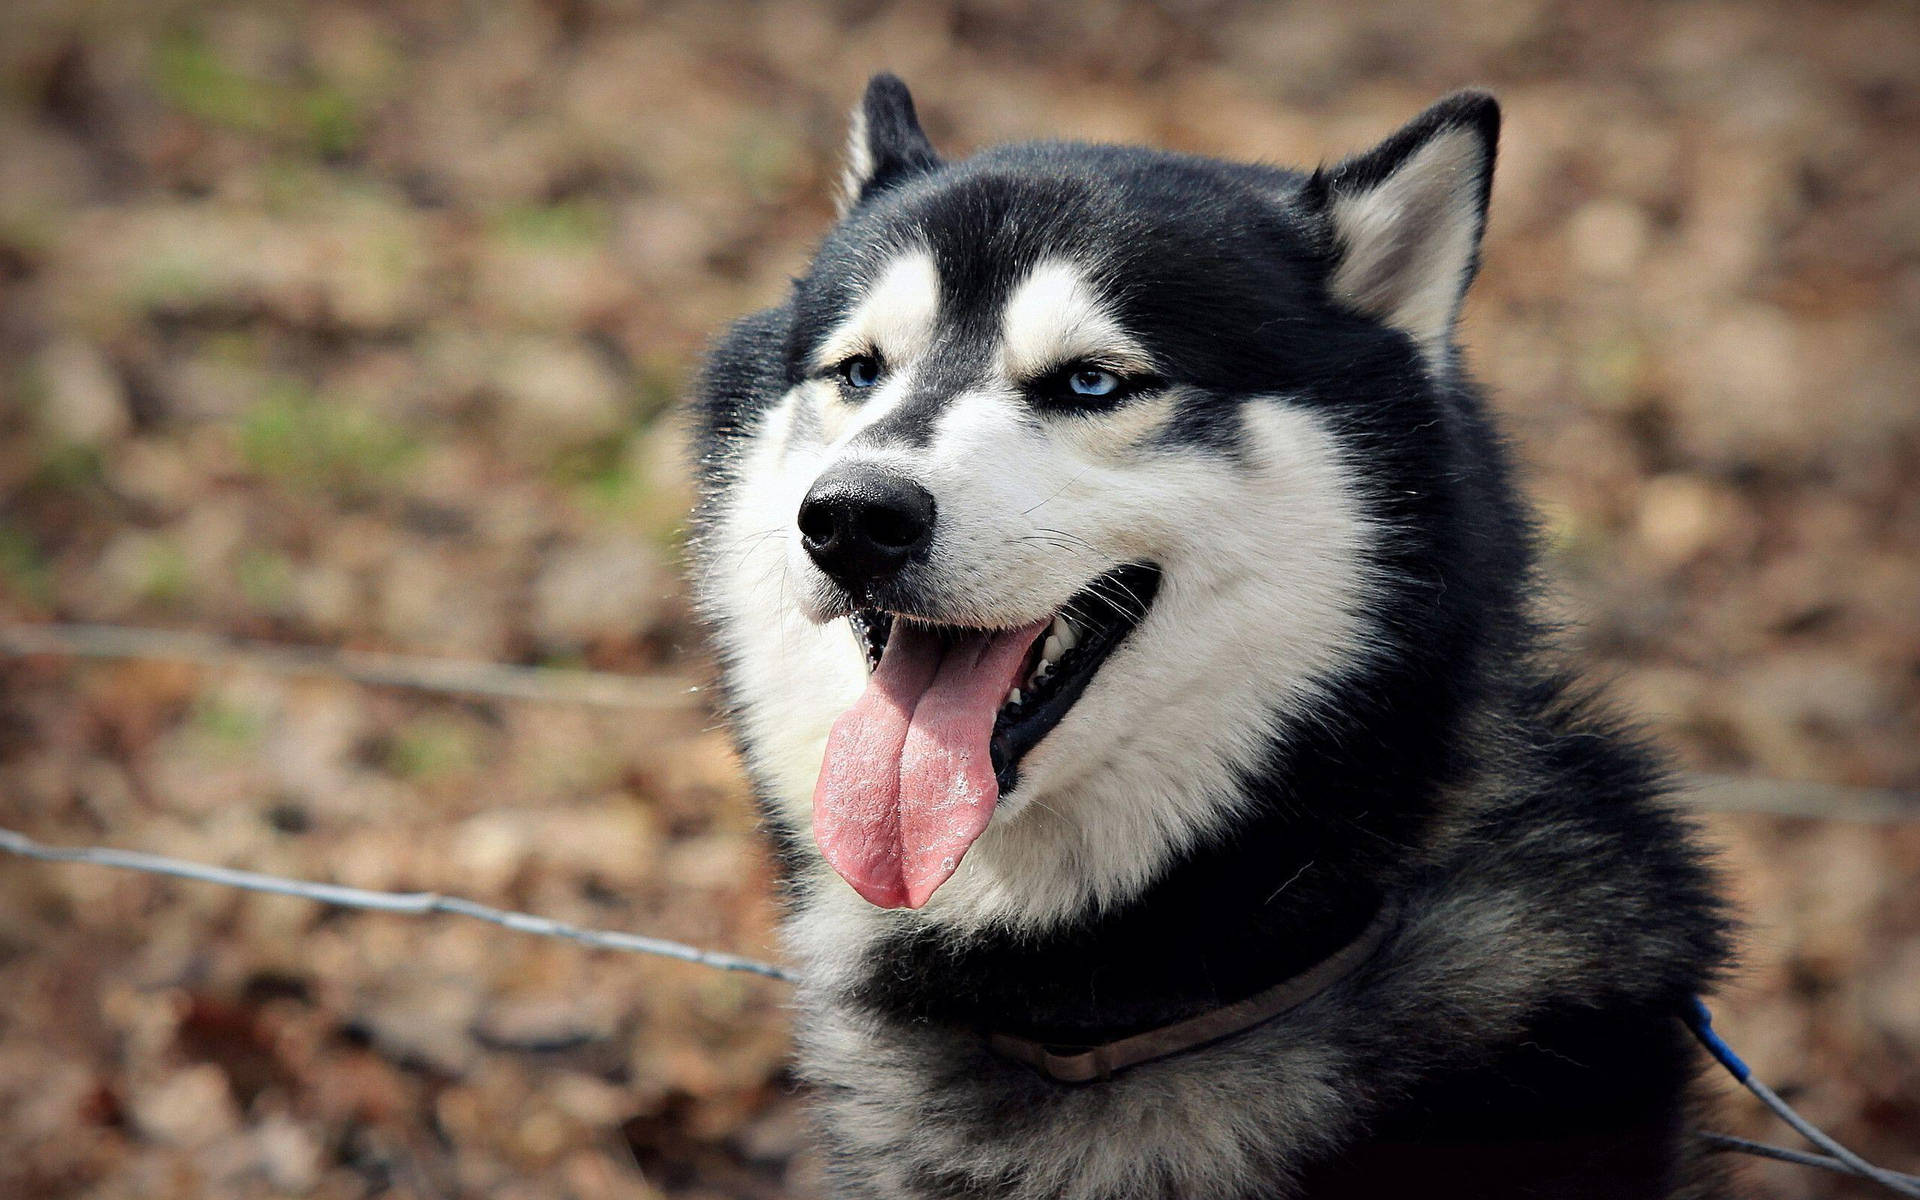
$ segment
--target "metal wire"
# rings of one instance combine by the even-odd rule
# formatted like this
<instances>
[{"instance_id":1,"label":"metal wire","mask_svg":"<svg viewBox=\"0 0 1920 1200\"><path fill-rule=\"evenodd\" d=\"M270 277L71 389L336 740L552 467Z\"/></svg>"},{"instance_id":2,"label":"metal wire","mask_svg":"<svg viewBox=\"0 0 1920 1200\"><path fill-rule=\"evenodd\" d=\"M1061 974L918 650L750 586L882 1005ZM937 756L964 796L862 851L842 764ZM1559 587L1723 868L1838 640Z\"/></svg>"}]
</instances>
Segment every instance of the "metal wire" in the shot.
<instances>
[{"instance_id":1,"label":"metal wire","mask_svg":"<svg viewBox=\"0 0 1920 1200\"><path fill-rule=\"evenodd\" d=\"M113 848L48 846L13 830L0 827L0 851L38 861L96 865L305 899L340 907L412 915L446 913L480 920L525 933L568 940L589 947L647 954L789 982L797 979L793 972L775 964L637 934L590 929L534 915L495 908L471 900L429 892L396 893L299 880ZM1687 1023L1717 1061L1785 1121L1827 1153L1808 1153L1708 1130L1696 1135L1721 1150L1748 1154L1869 1179L1902 1196L1920 1198L1920 1178L1873 1166L1803 1119L1764 1084L1752 1078L1750 1069L1712 1029L1710 1013L1697 1000L1686 1015Z\"/></svg>"},{"instance_id":2,"label":"metal wire","mask_svg":"<svg viewBox=\"0 0 1920 1200\"><path fill-rule=\"evenodd\" d=\"M620 674L369 651L236 640L206 633L91 624L37 623L0 623L0 654L12 656L47 655L88 658L183 661L206 667L251 669L275 674L332 676L364 684L516 700L651 710L691 709L699 705L698 688L689 679L626 676Z\"/></svg>"},{"instance_id":3,"label":"metal wire","mask_svg":"<svg viewBox=\"0 0 1920 1200\"><path fill-rule=\"evenodd\" d=\"M471 900L429 892L395 893L298 880L112 848L47 846L13 830L0 827L0 850L39 861L89 864L204 882L259 892L299 897L334 906L411 915L446 913L472 918L530 934L564 939L592 947L653 955L790 982L795 976L784 967L732 954L707 950L674 941L623 932L590 929L534 915L494 908Z\"/></svg>"},{"instance_id":4,"label":"metal wire","mask_svg":"<svg viewBox=\"0 0 1920 1200\"><path fill-rule=\"evenodd\" d=\"M1879 1184L1898 1195L1920 1199L1920 1180L1876 1166L1845 1147L1801 1116L1769 1087L1753 1077L1751 1069L1714 1030L1710 1012L1702 1000L1694 998L1684 1016L1686 1024L1714 1059L1783 1121L1824 1152L1837 1169Z\"/></svg>"},{"instance_id":5,"label":"metal wire","mask_svg":"<svg viewBox=\"0 0 1920 1200\"><path fill-rule=\"evenodd\" d=\"M1845 1163L1826 1154L1801 1151L1713 1131L1700 1131L1697 1137L1724 1152L1740 1153L1833 1172L1853 1176L1856 1172ZM1920 1176L1889 1171L1885 1173L1907 1182L1920 1185Z\"/></svg>"},{"instance_id":6,"label":"metal wire","mask_svg":"<svg viewBox=\"0 0 1920 1200\"><path fill-rule=\"evenodd\" d=\"M1756 1079L1750 1078L1744 1081L1746 1087L1782 1120L1856 1176L1878 1183L1896 1194L1912 1198L1920 1198L1920 1181L1877 1166L1860 1157L1801 1116L1765 1084Z\"/></svg>"}]
</instances>

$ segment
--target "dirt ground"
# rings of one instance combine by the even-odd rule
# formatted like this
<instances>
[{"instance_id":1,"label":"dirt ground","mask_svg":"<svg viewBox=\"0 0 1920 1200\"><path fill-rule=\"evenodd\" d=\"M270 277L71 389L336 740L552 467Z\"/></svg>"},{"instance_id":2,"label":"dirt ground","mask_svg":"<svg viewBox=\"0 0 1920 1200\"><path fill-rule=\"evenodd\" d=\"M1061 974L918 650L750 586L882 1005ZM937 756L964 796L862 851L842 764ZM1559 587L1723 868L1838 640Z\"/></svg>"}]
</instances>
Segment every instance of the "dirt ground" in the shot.
<instances>
[{"instance_id":1,"label":"dirt ground","mask_svg":"<svg viewBox=\"0 0 1920 1200\"><path fill-rule=\"evenodd\" d=\"M1920 787L1920 30L1908 3L1064 4L395 3L203 5L15 0L0 13L0 619L104 622L696 680L706 669L677 568L688 490L670 410L702 341L727 318L775 298L827 223L845 110L875 68L904 74L944 148L1056 133L1306 164L1362 147L1451 87L1493 86L1508 114L1487 251L1464 337L1526 459L1573 648L1693 771L1905 789ZM790 1079L781 984L530 938L457 919L348 914L185 882L0 860L0 1196L38 1198L782 1197L819 1192ZM645 711L456 698L251 672L40 657L0 660L0 823L54 843L100 843L380 889L439 889L555 917L776 955L765 867L741 779L700 693ZM1729 1039L1812 1118L1887 1165L1920 1172L1920 824L1719 814L1709 824L1750 924L1744 967L1717 1008ZM1873 1194L1810 1170L1756 1164L1748 1194L1774 1200ZM1730 1093L1723 1129L1791 1140Z\"/></svg>"}]
</instances>

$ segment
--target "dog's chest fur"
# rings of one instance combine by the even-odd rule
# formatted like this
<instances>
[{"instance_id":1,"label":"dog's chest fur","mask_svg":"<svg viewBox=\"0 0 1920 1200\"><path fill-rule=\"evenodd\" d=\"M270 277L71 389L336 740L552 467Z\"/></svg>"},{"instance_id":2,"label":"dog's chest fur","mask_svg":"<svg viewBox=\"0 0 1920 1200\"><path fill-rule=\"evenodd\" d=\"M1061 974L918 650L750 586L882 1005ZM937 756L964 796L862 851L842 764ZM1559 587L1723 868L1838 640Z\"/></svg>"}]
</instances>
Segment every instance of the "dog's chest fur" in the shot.
<instances>
[{"instance_id":1,"label":"dog's chest fur","mask_svg":"<svg viewBox=\"0 0 1920 1200\"><path fill-rule=\"evenodd\" d=\"M1674 877L1694 869L1684 854L1645 853L1641 846L1678 846L1682 827L1656 802L1629 802L1600 814L1554 797L1550 762L1535 762L1454 799L1456 816L1430 860L1415 866L1390 940L1366 965L1278 1021L1087 1085L1062 1085L990 1052L978 1028L920 1021L889 1003L885 977L914 967L888 959L878 925L830 903L794 914L789 934L810 979L796 1002L801 1073L813 1089L839 1195L882 1197L1182 1198L1400 1195L1615 1197L1720 1195L1711 1167L1683 1140L1692 1065L1673 1008L1719 933L1706 923L1676 939L1670 910ZM1113 976L1153 967L1121 960L1108 965ZM868 956L857 971L846 967L864 941Z\"/></svg>"}]
</instances>

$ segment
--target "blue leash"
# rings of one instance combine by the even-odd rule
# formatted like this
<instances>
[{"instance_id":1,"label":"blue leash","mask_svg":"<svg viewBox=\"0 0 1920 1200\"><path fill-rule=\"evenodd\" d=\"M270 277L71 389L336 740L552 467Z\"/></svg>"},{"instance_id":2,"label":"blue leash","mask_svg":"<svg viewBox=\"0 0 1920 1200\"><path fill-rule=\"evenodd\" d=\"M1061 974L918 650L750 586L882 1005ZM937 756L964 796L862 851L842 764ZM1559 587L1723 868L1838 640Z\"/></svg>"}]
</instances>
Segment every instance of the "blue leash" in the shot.
<instances>
[{"instance_id":1,"label":"blue leash","mask_svg":"<svg viewBox=\"0 0 1920 1200\"><path fill-rule=\"evenodd\" d=\"M1824 1153L1806 1153L1710 1131L1699 1136L1720 1148L1843 1173L1874 1181L1895 1194L1920 1200L1920 1177L1887 1170L1869 1163L1805 1120L1769 1087L1753 1077L1751 1069L1713 1029L1711 1015L1703 1001L1695 997L1682 1017L1689 1029L1711 1055L1742 1085L1779 1117Z\"/></svg>"}]
</instances>

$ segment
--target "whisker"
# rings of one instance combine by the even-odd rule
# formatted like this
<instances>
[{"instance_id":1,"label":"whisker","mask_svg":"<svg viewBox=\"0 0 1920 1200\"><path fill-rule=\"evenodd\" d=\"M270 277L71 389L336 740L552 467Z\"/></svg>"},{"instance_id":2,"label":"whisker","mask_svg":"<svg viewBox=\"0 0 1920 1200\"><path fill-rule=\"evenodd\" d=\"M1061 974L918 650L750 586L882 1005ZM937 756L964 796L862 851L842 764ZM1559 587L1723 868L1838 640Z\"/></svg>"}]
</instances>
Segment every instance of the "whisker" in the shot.
<instances>
[{"instance_id":1,"label":"whisker","mask_svg":"<svg viewBox=\"0 0 1920 1200\"><path fill-rule=\"evenodd\" d=\"M1122 583L1104 576L1095 579L1088 584L1088 589L1137 622L1144 620L1147 614L1146 602Z\"/></svg>"},{"instance_id":2,"label":"whisker","mask_svg":"<svg viewBox=\"0 0 1920 1200\"><path fill-rule=\"evenodd\" d=\"M1034 526L1037 532L1066 539L1073 542L1091 552L1097 554L1098 552L1094 546L1083 538L1067 531L1041 526Z\"/></svg>"},{"instance_id":3,"label":"whisker","mask_svg":"<svg viewBox=\"0 0 1920 1200\"><path fill-rule=\"evenodd\" d=\"M1027 803L1033 807L1039 809L1064 825L1069 824L1064 816L1055 809L1037 799L1030 799Z\"/></svg>"},{"instance_id":4,"label":"whisker","mask_svg":"<svg viewBox=\"0 0 1920 1200\"><path fill-rule=\"evenodd\" d=\"M1072 543L1056 538L1039 535L1027 535L1012 539L1017 542L1036 542L1051 546L1059 550L1068 551L1077 549Z\"/></svg>"},{"instance_id":5,"label":"whisker","mask_svg":"<svg viewBox=\"0 0 1920 1200\"><path fill-rule=\"evenodd\" d=\"M1062 612L1071 619L1086 627L1091 628L1097 624L1089 615L1077 607L1071 600L1062 606Z\"/></svg>"},{"instance_id":6,"label":"whisker","mask_svg":"<svg viewBox=\"0 0 1920 1200\"><path fill-rule=\"evenodd\" d=\"M754 535L744 535L735 542L737 546L743 545L736 567L745 563L746 559L761 545L770 538L776 537L784 541L787 535L785 527L776 527Z\"/></svg>"},{"instance_id":7,"label":"whisker","mask_svg":"<svg viewBox=\"0 0 1920 1200\"><path fill-rule=\"evenodd\" d=\"M785 532L785 526L778 526L756 533L744 534L735 539L735 546L751 541L756 542L774 534L781 534Z\"/></svg>"},{"instance_id":8,"label":"whisker","mask_svg":"<svg viewBox=\"0 0 1920 1200\"><path fill-rule=\"evenodd\" d=\"M1029 515L1058 497L1080 480L1091 468L1084 468L1042 500L1023 512L1022 516Z\"/></svg>"}]
</instances>

